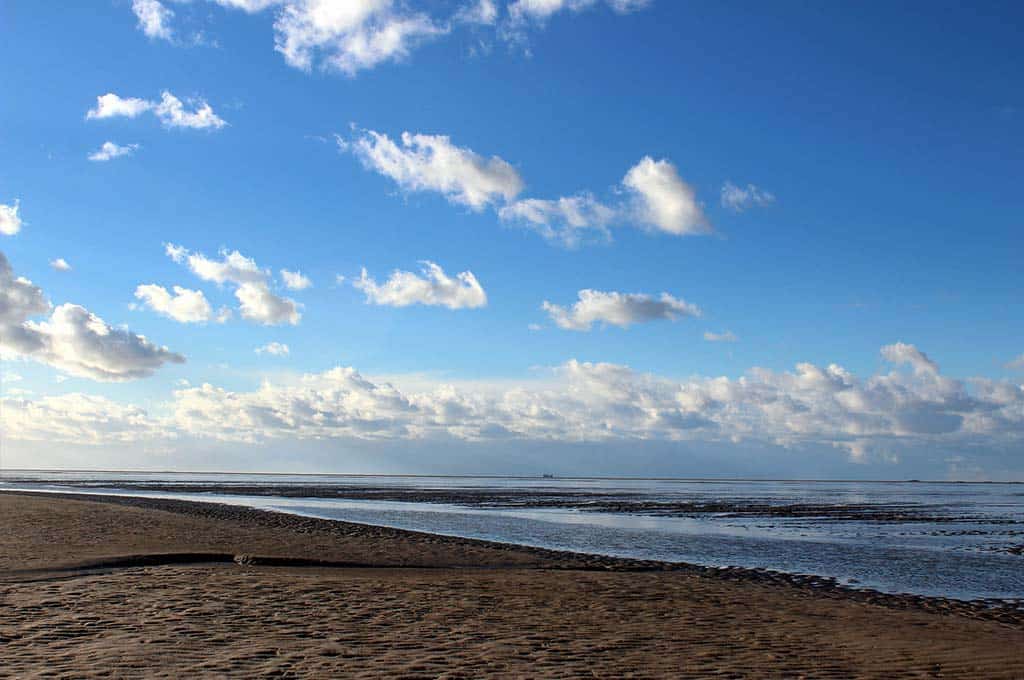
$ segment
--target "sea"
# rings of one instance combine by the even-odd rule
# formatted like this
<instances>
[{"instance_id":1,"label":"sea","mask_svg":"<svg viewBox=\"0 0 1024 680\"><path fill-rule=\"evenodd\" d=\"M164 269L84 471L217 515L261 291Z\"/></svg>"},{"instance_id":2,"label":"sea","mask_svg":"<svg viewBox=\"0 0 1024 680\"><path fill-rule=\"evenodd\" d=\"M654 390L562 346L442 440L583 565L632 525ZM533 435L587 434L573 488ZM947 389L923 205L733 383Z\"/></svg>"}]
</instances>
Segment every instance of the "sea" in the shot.
<instances>
[{"instance_id":1,"label":"sea","mask_svg":"<svg viewBox=\"0 0 1024 680\"><path fill-rule=\"evenodd\" d=\"M766 480L322 475L138 472L74 472L0 470L0 489L125 495L215 502L313 517L586 553L724 567L741 567L830 577L849 587L969 600L1010 600L1024 605L1024 483L987 483Z\"/></svg>"}]
</instances>

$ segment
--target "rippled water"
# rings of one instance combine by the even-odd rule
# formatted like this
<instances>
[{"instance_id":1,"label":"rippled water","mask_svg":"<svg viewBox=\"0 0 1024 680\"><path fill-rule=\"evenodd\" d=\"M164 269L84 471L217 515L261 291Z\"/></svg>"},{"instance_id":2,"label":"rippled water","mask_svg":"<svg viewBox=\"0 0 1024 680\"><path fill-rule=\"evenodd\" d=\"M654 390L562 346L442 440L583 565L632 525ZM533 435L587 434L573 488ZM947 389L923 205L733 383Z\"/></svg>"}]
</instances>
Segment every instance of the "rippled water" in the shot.
<instances>
[{"instance_id":1,"label":"rippled water","mask_svg":"<svg viewBox=\"0 0 1024 680\"><path fill-rule=\"evenodd\" d=\"M494 478L175 474L12 472L0 473L0 489L70 490L215 501L318 517L591 553L722 566L756 567L834 577L849 584L889 591L963 598L1024 598L1024 556L1010 552L1024 543L1024 485L955 483Z\"/></svg>"}]
</instances>

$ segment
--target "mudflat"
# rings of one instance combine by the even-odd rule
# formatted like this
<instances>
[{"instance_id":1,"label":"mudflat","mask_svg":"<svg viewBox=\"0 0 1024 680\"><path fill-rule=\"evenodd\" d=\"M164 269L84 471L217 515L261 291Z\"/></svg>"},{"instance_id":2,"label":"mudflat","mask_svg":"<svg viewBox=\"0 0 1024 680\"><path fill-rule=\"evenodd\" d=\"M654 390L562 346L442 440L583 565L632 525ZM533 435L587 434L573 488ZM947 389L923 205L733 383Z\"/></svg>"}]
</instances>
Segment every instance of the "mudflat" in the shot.
<instances>
[{"instance_id":1,"label":"mudflat","mask_svg":"<svg viewBox=\"0 0 1024 680\"><path fill-rule=\"evenodd\" d=\"M2 493L0 497L0 677L274 676L279 677L593 677L1024 678L1024 617L1019 612L942 600L850 591L812 580L738 570L719 570L564 553L279 514L213 504L165 500Z\"/></svg>"}]
</instances>

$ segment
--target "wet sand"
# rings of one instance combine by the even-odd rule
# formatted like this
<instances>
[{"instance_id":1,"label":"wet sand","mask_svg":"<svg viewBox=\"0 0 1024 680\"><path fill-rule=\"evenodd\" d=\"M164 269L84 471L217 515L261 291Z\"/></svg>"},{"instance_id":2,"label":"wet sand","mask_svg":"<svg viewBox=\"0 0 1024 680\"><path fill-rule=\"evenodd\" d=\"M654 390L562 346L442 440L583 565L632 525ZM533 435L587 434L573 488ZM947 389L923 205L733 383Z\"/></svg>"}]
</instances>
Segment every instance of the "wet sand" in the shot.
<instances>
[{"instance_id":1,"label":"wet sand","mask_svg":"<svg viewBox=\"0 0 1024 680\"><path fill-rule=\"evenodd\" d=\"M47 673L69 677L233 675L291 677L725 677L1024 678L1024 616L1019 611L937 599L851 591L820 581L760 572L712 569L569 554L185 501L16 494L0 494L0 677L30 677Z\"/></svg>"}]
</instances>

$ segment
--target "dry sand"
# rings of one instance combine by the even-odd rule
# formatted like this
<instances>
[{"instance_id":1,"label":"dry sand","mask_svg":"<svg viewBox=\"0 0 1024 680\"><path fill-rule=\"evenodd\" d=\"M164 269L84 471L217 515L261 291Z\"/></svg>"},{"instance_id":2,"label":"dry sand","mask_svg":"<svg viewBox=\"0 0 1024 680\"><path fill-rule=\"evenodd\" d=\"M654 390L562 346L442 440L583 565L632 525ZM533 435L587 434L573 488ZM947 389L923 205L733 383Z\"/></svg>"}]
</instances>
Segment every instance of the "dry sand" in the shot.
<instances>
[{"instance_id":1,"label":"dry sand","mask_svg":"<svg viewBox=\"0 0 1024 680\"><path fill-rule=\"evenodd\" d=\"M0 677L274 676L279 677L723 677L1024 678L1024 622L1020 615L936 600L873 595L739 571L718 574L708 570L565 554L213 505L136 499L98 499L0 494Z\"/></svg>"}]
</instances>

